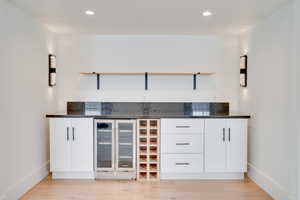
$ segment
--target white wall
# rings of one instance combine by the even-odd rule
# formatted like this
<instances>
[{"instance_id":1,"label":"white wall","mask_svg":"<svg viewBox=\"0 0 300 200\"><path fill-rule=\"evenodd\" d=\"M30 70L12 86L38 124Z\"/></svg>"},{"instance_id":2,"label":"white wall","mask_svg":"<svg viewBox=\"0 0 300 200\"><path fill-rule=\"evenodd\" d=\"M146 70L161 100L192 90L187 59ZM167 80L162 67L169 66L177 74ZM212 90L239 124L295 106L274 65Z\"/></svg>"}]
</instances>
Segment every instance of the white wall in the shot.
<instances>
[{"instance_id":1,"label":"white wall","mask_svg":"<svg viewBox=\"0 0 300 200\"><path fill-rule=\"evenodd\" d=\"M293 52L292 57L293 55L292 64L293 76L292 78L294 87L292 89L294 97L292 98L294 99L293 104L295 106L294 113L293 111L294 118L293 122L295 125L296 132L295 133L298 138L297 150L298 154L298 177L299 175L298 182L298 199L300 200L300 194L299 196L300 187L300 183L299 185L300 179L300 136L299 138L300 132L300 116L299 118L300 106L299 104L300 100L300 81L299 77L300 71L300 62L299 55L300 37L299 39L300 31L300 0L295 0L294 3L294 7L293 11L294 17L293 36Z\"/></svg>"},{"instance_id":2,"label":"white wall","mask_svg":"<svg viewBox=\"0 0 300 200\"><path fill-rule=\"evenodd\" d=\"M237 38L209 36L196 37L184 36L68 36L59 36L57 44L57 58L58 62L57 77L57 85L59 96L59 111L65 111L66 101L75 100L106 101L229 101L233 112L237 112L239 84L239 47ZM149 76L149 90L144 92L144 76L107 76L101 77L101 91L96 91L96 77L79 75L80 72L94 72L102 72L208 72L216 72L216 76L201 76L198 80L198 90L192 91L192 76Z\"/></svg>"},{"instance_id":3,"label":"white wall","mask_svg":"<svg viewBox=\"0 0 300 200\"><path fill-rule=\"evenodd\" d=\"M297 199L298 182L297 143L296 125L295 120L297 116L294 111L296 110L294 88L295 90L294 73L291 62L292 54L292 45L294 42L292 38L293 18L293 4L291 3L277 11L243 35L241 38L241 52L248 51L249 61L248 78L248 87L241 90L241 99L240 103L241 111L247 113L251 114L249 141L249 176L267 191L276 199Z\"/></svg>"},{"instance_id":4,"label":"white wall","mask_svg":"<svg viewBox=\"0 0 300 200\"><path fill-rule=\"evenodd\" d=\"M0 42L1 46L0 51L0 89L1 93L0 104L0 128L1 126L0 136L0 199L14 200L20 197L20 195L29 189L48 173L49 148L48 147L48 129L45 114L55 107L54 89L48 88L48 57L51 45L50 35L45 31L41 25L13 5L9 3L2 2L0 6Z\"/></svg>"}]
</instances>

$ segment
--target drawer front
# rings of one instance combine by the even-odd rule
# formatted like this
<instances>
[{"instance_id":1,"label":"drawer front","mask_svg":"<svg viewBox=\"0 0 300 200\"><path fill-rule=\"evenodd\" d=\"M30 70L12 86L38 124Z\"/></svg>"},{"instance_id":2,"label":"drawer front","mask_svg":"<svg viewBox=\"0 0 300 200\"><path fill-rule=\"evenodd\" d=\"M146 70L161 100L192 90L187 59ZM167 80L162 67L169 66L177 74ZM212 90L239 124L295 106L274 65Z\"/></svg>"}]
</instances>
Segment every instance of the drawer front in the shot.
<instances>
[{"instance_id":1,"label":"drawer front","mask_svg":"<svg viewBox=\"0 0 300 200\"><path fill-rule=\"evenodd\" d=\"M199 173L203 172L203 154L190 154L192 155L184 154L168 154L166 155L162 155L161 160L161 169L162 173Z\"/></svg>"},{"instance_id":2,"label":"drawer front","mask_svg":"<svg viewBox=\"0 0 300 200\"><path fill-rule=\"evenodd\" d=\"M161 149L162 153L175 153L179 154L192 153L202 153L203 151L203 134L194 134L192 135L162 135L161 138Z\"/></svg>"},{"instance_id":3,"label":"drawer front","mask_svg":"<svg viewBox=\"0 0 300 200\"><path fill-rule=\"evenodd\" d=\"M199 133L199 134L204 132L204 120L202 119L162 119L161 122L161 133L164 134L178 134L176 133L185 134L191 133L195 134Z\"/></svg>"}]
</instances>

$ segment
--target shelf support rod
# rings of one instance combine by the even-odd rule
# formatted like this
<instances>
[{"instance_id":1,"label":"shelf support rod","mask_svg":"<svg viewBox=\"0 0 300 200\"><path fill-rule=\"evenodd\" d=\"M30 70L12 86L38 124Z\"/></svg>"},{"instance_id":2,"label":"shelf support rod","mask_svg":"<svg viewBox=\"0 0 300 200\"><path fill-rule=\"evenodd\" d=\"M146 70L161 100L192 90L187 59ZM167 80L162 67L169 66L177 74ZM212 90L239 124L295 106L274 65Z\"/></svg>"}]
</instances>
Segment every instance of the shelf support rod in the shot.
<instances>
[{"instance_id":1,"label":"shelf support rod","mask_svg":"<svg viewBox=\"0 0 300 200\"><path fill-rule=\"evenodd\" d=\"M194 90L198 89L196 88L197 84L197 74L193 74L193 90Z\"/></svg>"}]
</instances>

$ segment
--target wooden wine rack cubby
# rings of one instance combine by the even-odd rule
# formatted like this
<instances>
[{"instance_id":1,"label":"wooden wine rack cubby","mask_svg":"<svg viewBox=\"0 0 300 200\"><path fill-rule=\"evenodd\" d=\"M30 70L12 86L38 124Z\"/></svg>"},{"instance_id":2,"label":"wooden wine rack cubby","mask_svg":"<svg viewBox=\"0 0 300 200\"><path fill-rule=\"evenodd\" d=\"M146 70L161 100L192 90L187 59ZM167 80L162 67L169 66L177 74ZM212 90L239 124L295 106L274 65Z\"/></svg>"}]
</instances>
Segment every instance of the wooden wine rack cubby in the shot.
<instances>
[{"instance_id":1,"label":"wooden wine rack cubby","mask_svg":"<svg viewBox=\"0 0 300 200\"><path fill-rule=\"evenodd\" d=\"M138 119L137 122L137 180L159 180L160 178L160 119Z\"/></svg>"}]
</instances>

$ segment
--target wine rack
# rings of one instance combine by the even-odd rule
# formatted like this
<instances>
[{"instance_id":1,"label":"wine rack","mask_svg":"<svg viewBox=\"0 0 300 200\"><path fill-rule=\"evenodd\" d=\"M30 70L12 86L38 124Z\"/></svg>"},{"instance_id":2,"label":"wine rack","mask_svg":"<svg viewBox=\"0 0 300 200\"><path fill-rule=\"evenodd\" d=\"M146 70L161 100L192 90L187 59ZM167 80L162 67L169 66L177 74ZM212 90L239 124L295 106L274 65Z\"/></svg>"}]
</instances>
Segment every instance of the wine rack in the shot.
<instances>
[{"instance_id":1,"label":"wine rack","mask_svg":"<svg viewBox=\"0 0 300 200\"><path fill-rule=\"evenodd\" d=\"M160 179L160 119L138 119L137 122L137 180L143 181L154 181Z\"/></svg>"}]
</instances>

